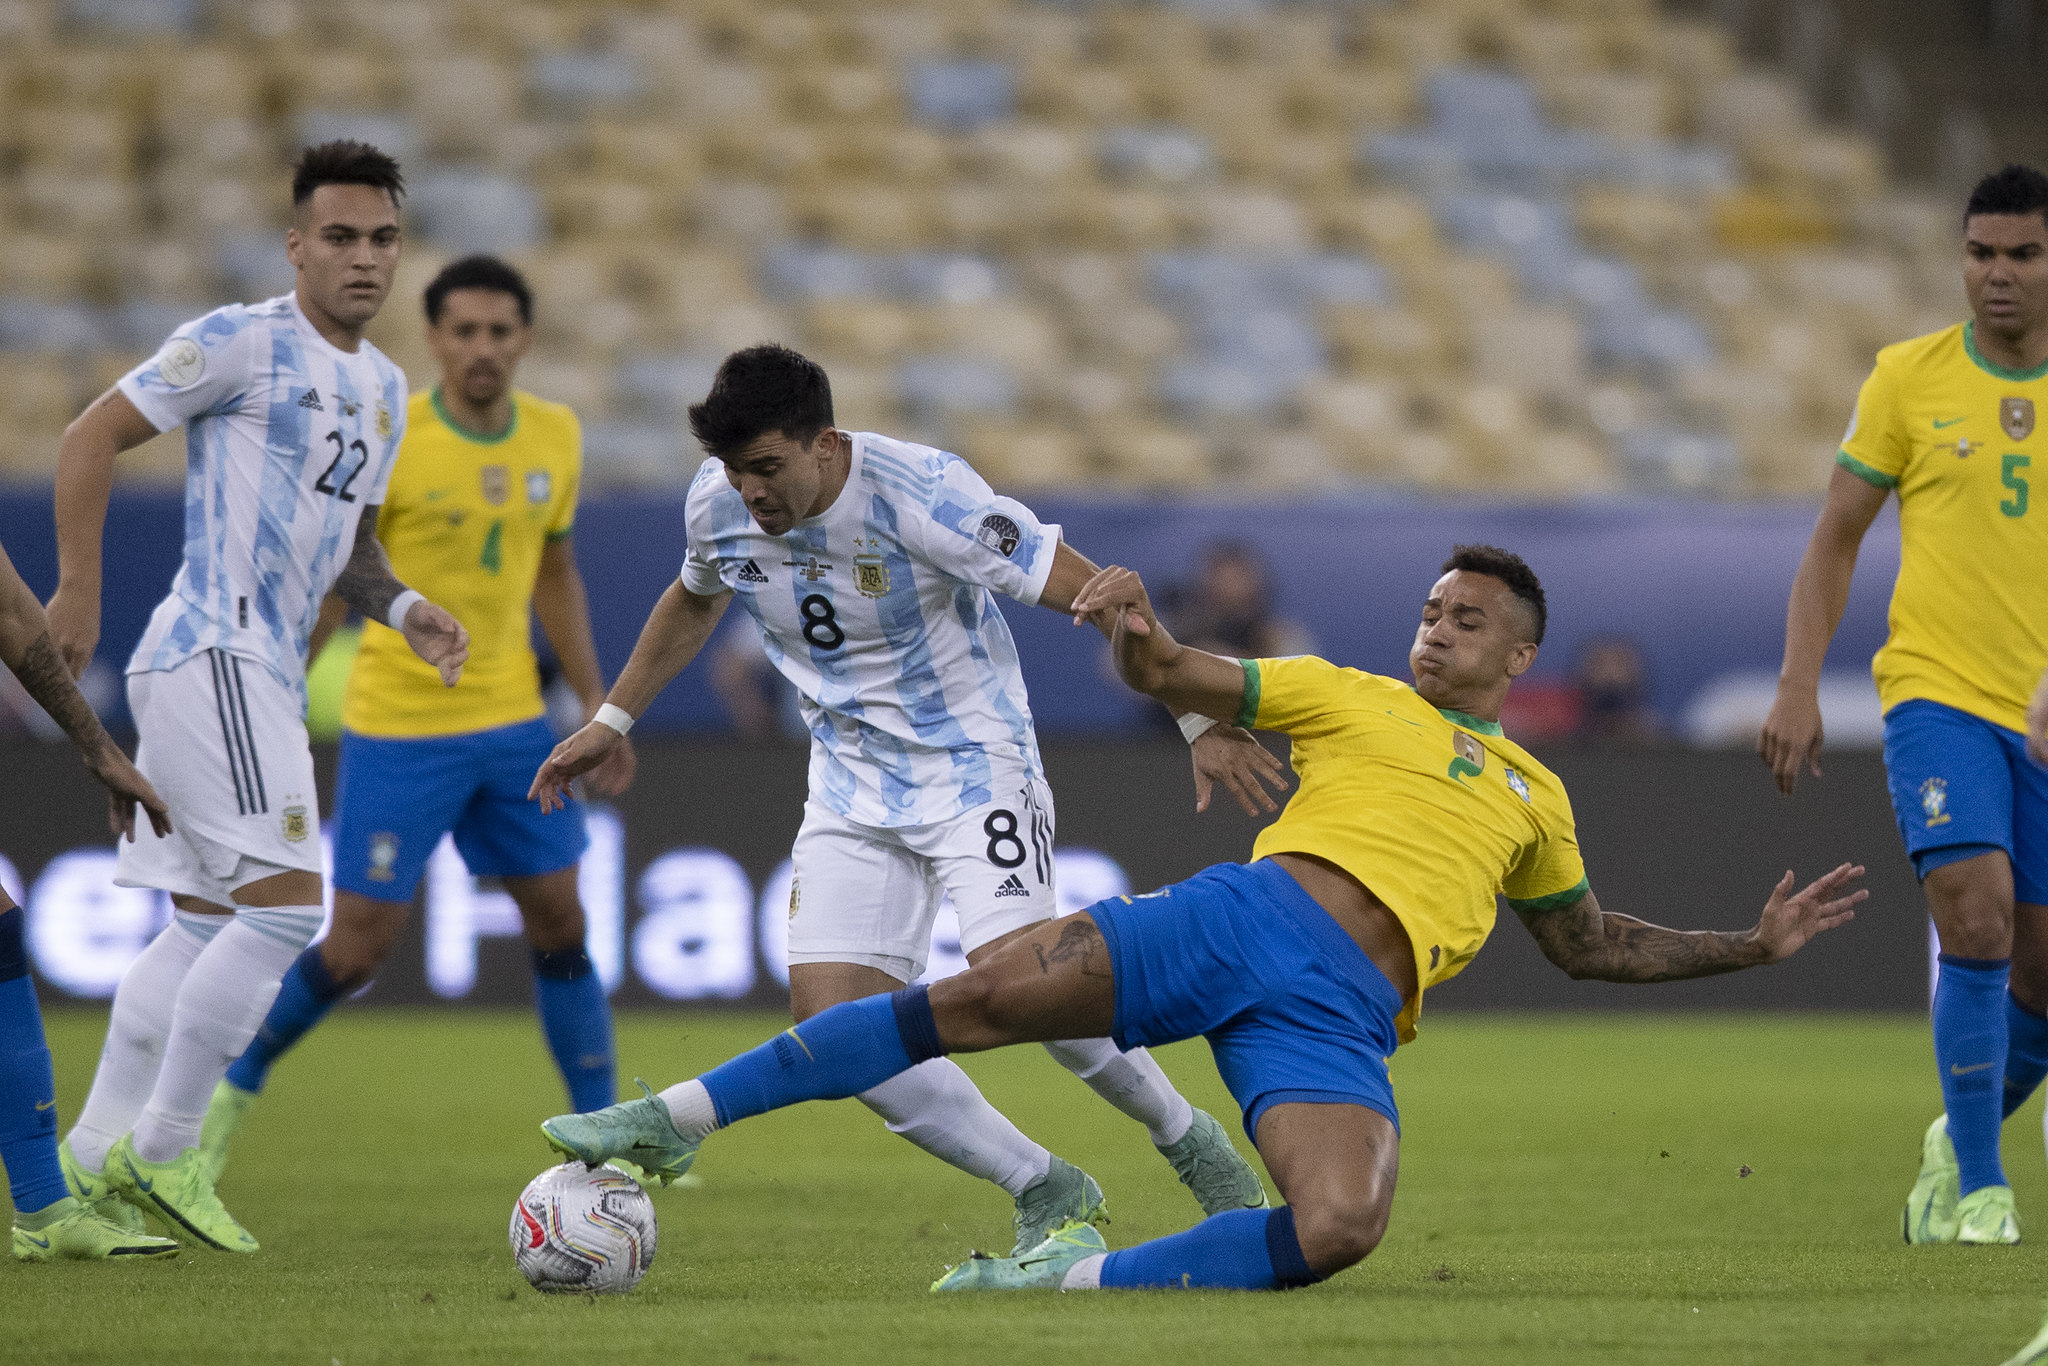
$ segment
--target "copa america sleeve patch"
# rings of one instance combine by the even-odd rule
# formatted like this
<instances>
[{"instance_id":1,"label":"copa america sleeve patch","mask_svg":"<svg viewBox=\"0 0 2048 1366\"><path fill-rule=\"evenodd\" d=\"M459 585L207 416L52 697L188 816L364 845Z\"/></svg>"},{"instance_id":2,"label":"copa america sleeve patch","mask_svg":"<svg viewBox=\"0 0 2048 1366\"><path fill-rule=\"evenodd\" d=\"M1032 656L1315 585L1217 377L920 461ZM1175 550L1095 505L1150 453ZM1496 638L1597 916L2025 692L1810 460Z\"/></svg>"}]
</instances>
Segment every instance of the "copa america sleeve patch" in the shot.
<instances>
[{"instance_id":1,"label":"copa america sleeve patch","mask_svg":"<svg viewBox=\"0 0 2048 1366\"><path fill-rule=\"evenodd\" d=\"M158 375L165 384L174 390L187 388L197 383L205 375L206 359L203 348L189 338L174 338L162 351L156 367Z\"/></svg>"},{"instance_id":2,"label":"copa america sleeve patch","mask_svg":"<svg viewBox=\"0 0 2048 1366\"><path fill-rule=\"evenodd\" d=\"M1007 516L999 513L992 513L985 516L978 525L975 535L977 540L1006 558L1012 554L1022 539L1022 532L1017 523Z\"/></svg>"}]
</instances>

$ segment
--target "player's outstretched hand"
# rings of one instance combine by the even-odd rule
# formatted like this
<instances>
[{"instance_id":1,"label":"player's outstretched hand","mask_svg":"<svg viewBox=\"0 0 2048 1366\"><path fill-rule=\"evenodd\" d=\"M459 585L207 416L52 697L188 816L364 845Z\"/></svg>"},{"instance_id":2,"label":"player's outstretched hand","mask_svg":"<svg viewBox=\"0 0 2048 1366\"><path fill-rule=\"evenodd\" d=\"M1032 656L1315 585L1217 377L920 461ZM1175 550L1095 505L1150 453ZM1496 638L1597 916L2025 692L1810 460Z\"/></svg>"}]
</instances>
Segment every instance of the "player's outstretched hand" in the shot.
<instances>
[{"instance_id":1,"label":"player's outstretched hand","mask_svg":"<svg viewBox=\"0 0 2048 1366\"><path fill-rule=\"evenodd\" d=\"M1285 764L1256 740L1250 732L1234 725L1216 725L1197 737L1191 746L1198 814L1208 809L1214 783L1222 783L1249 817L1273 813L1279 809L1263 784L1270 784L1276 794L1288 788Z\"/></svg>"},{"instance_id":2,"label":"player's outstretched hand","mask_svg":"<svg viewBox=\"0 0 2048 1366\"><path fill-rule=\"evenodd\" d=\"M123 752L109 740L98 753L87 759L88 770L109 790L110 826L115 835L133 842L135 809L139 804L146 813L153 829L160 838L172 834L172 825L166 803Z\"/></svg>"},{"instance_id":3,"label":"player's outstretched hand","mask_svg":"<svg viewBox=\"0 0 2048 1366\"><path fill-rule=\"evenodd\" d=\"M612 797L624 792L632 784L637 772L637 755L629 737L622 735L584 780L587 790L601 797Z\"/></svg>"},{"instance_id":4,"label":"player's outstretched hand","mask_svg":"<svg viewBox=\"0 0 2048 1366\"><path fill-rule=\"evenodd\" d=\"M625 738L609 726L592 721L558 744L537 772L528 792L529 800L537 800L543 813L550 813L564 806L570 784L577 778L596 769Z\"/></svg>"},{"instance_id":5,"label":"player's outstretched hand","mask_svg":"<svg viewBox=\"0 0 2048 1366\"><path fill-rule=\"evenodd\" d=\"M1788 870L1775 888L1754 931L1755 942L1764 952L1763 963L1775 963L1791 955L1820 933L1839 926L1854 918L1854 906L1868 898L1868 889L1849 890L1854 882L1865 874L1864 866L1844 863L1793 895L1794 873Z\"/></svg>"},{"instance_id":6,"label":"player's outstretched hand","mask_svg":"<svg viewBox=\"0 0 2048 1366\"><path fill-rule=\"evenodd\" d=\"M2048 671L2044 673L2037 686L2026 712L2027 740L2028 753L2035 763L2048 766Z\"/></svg>"},{"instance_id":7,"label":"player's outstretched hand","mask_svg":"<svg viewBox=\"0 0 2048 1366\"><path fill-rule=\"evenodd\" d=\"M466 631L452 614L437 605L423 599L412 604L405 616L403 633L408 644L420 658L437 667L444 686L452 687L458 682L469 652L469 638Z\"/></svg>"},{"instance_id":8,"label":"player's outstretched hand","mask_svg":"<svg viewBox=\"0 0 2048 1366\"><path fill-rule=\"evenodd\" d=\"M1819 757L1823 739L1823 724L1817 696L1809 689L1781 686L1758 739L1758 752L1772 771L1779 791L1787 796L1793 793L1804 768L1817 778L1821 776Z\"/></svg>"},{"instance_id":9,"label":"player's outstretched hand","mask_svg":"<svg viewBox=\"0 0 2048 1366\"><path fill-rule=\"evenodd\" d=\"M1136 637L1150 636L1157 619L1142 581L1135 571L1112 565L1099 570L1083 587L1073 603L1072 610L1075 625L1093 624L1110 635L1120 622Z\"/></svg>"},{"instance_id":10,"label":"player's outstretched hand","mask_svg":"<svg viewBox=\"0 0 2048 1366\"><path fill-rule=\"evenodd\" d=\"M95 594L81 593L60 585L44 608L52 643L73 679L79 678L90 663L96 648L100 628L99 605Z\"/></svg>"}]
</instances>

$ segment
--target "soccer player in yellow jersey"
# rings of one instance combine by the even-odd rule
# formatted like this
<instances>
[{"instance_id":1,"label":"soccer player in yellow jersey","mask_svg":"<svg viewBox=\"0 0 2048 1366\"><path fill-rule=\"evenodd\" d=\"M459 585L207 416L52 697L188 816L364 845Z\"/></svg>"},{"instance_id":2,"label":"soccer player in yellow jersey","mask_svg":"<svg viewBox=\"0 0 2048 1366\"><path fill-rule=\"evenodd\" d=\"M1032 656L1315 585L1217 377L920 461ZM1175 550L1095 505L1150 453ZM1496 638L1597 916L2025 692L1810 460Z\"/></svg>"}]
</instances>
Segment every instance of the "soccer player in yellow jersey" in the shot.
<instances>
[{"instance_id":1,"label":"soccer player in yellow jersey","mask_svg":"<svg viewBox=\"0 0 2048 1366\"><path fill-rule=\"evenodd\" d=\"M794 1101L852 1095L928 1058L1080 1033L1107 1033L1125 1048L1204 1036L1287 1206L1219 1212L1184 1232L1110 1254L1094 1228L1071 1223L1017 1258L976 1258L950 1271L933 1289L1280 1288L1318 1281L1366 1257L1385 1230L1395 1184L1398 1125L1386 1061L1413 1034L1425 989L1461 971L1488 937L1503 893L1550 960L1575 977L1640 983L1704 976L1778 961L1853 914L1859 868L1843 865L1796 894L1788 871L1750 931L1677 932L1601 909L1582 868L1569 802L1559 780L1503 734L1496 718L1511 682L1536 659L1546 608L1538 578L1517 556L1489 547L1458 547L1427 596L1410 654L1414 685L1304 657L1239 661L1179 645L1159 622L1137 575L1114 566L1095 575L1074 601L1074 613L1108 629L1123 679L1174 710L1289 733L1300 786L1245 865L1223 864L1155 893L1117 898L1033 928L961 976L831 1007L767 1044L658 1095L543 1125L554 1147L588 1163L624 1156L660 1175L684 1171L711 1130Z\"/></svg>"},{"instance_id":2,"label":"soccer player in yellow jersey","mask_svg":"<svg viewBox=\"0 0 2048 1366\"><path fill-rule=\"evenodd\" d=\"M1824 656L1844 610L1860 542L1887 497L1897 493L1903 548L1885 642L1872 663L1885 717L1885 760L1894 815L1932 911L1941 949L1931 1026L1944 1110L1923 1135L1921 1170L1903 1212L1906 1241L2004 1245L2020 1238L2013 1197L2000 1162L2000 1125L2048 1076L2048 775L2024 754L2027 699L2048 658L2048 508L2037 507L2031 487L2048 467L2048 433L2037 429L2048 410L2048 177L2011 165L1976 186L1964 215L1964 280L1972 321L1885 348L1859 396L1817 524L1792 586L1781 682L1758 747L1787 795L1807 768L1818 777L1822 726L1815 692Z\"/></svg>"},{"instance_id":3,"label":"soccer player in yellow jersey","mask_svg":"<svg viewBox=\"0 0 2048 1366\"><path fill-rule=\"evenodd\" d=\"M271 1064L346 994L365 984L393 946L430 854L449 832L473 874L500 876L519 908L533 953L537 1006L546 1037L576 1109L609 1105L616 1092L608 999L587 955L576 867L587 842L580 804L547 815L525 800L526 784L556 742L544 716L529 622L537 616L589 717L604 699L581 578L571 549L581 458L579 423L569 409L513 388L514 370L531 341L532 299L524 278L496 258L470 257L447 266L424 291L429 340L442 372L439 386L415 397L376 532L395 566L466 625L472 650L461 680L451 689L387 627L367 624L344 703L333 858L335 900L332 931L295 963L256 1038L216 1091L201 1146L217 1165L239 1116L262 1088ZM631 780L634 760L628 749L590 776L596 791L615 794Z\"/></svg>"}]
</instances>

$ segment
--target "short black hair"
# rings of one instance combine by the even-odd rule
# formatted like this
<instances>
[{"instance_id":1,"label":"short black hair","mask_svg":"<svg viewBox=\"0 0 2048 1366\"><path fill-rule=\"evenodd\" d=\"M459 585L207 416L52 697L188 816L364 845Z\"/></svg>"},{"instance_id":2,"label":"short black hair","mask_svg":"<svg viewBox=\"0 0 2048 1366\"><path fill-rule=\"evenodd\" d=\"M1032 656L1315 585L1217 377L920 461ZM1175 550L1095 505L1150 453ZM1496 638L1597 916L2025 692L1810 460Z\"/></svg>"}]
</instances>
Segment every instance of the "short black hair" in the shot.
<instances>
[{"instance_id":1,"label":"short black hair","mask_svg":"<svg viewBox=\"0 0 2048 1366\"><path fill-rule=\"evenodd\" d=\"M398 161L372 145L351 139L338 139L303 148L295 165L292 180L292 200L295 207L303 205L320 186L334 184L366 185L386 191L396 205L404 195L404 184Z\"/></svg>"},{"instance_id":2,"label":"short black hair","mask_svg":"<svg viewBox=\"0 0 2048 1366\"><path fill-rule=\"evenodd\" d=\"M806 444L834 422L829 380L821 366L792 349L775 343L763 343L732 353L719 365L708 397L687 409L691 430L703 447L715 457L726 459L770 431Z\"/></svg>"},{"instance_id":3,"label":"short black hair","mask_svg":"<svg viewBox=\"0 0 2048 1366\"><path fill-rule=\"evenodd\" d=\"M2013 163L1981 179L1972 191L1966 207L1965 220L1980 214L2014 215L2039 214L2048 223L2048 176L2029 166Z\"/></svg>"},{"instance_id":4,"label":"short black hair","mask_svg":"<svg viewBox=\"0 0 2048 1366\"><path fill-rule=\"evenodd\" d=\"M1500 579L1532 613L1534 623L1533 644L1542 645L1547 625L1547 606L1544 591L1536 574L1521 557L1509 551L1488 545L1456 545L1440 572L1465 571L1485 574Z\"/></svg>"},{"instance_id":5,"label":"short black hair","mask_svg":"<svg viewBox=\"0 0 2048 1366\"><path fill-rule=\"evenodd\" d=\"M531 325L533 318L532 294L527 282L517 270L497 257L486 255L473 255L456 260L444 267L427 286L423 295L425 314L430 325L438 325L448 293L462 289L480 289L509 294L516 301L523 324Z\"/></svg>"}]
</instances>

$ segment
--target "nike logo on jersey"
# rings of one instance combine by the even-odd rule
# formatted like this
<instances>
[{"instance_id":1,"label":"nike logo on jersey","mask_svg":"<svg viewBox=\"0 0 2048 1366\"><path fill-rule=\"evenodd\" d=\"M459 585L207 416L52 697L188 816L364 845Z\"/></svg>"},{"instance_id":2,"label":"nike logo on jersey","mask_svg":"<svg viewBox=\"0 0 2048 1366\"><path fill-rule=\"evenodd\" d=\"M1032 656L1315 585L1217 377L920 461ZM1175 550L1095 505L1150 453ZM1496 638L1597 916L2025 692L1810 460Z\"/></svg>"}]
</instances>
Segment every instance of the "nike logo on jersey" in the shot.
<instances>
[{"instance_id":1,"label":"nike logo on jersey","mask_svg":"<svg viewBox=\"0 0 2048 1366\"><path fill-rule=\"evenodd\" d=\"M1028 896L1029 892L1016 874L1010 874L994 893L995 898L1005 897Z\"/></svg>"},{"instance_id":2,"label":"nike logo on jersey","mask_svg":"<svg viewBox=\"0 0 2048 1366\"><path fill-rule=\"evenodd\" d=\"M1966 420L1963 416L1945 420L1934 420L1932 424L1935 430L1942 430Z\"/></svg>"},{"instance_id":3,"label":"nike logo on jersey","mask_svg":"<svg viewBox=\"0 0 2048 1366\"><path fill-rule=\"evenodd\" d=\"M1968 1065L1952 1064L1949 1070L1952 1076L1964 1076L1987 1069L1993 1066L1993 1062L1984 1062L1984 1063Z\"/></svg>"},{"instance_id":4,"label":"nike logo on jersey","mask_svg":"<svg viewBox=\"0 0 2048 1366\"><path fill-rule=\"evenodd\" d=\"M324 411L324 407L318 393L317 389L309 389L298 401L298 406L313 411Z\"/></svg>"},{"instance_id":5,"label":"nike logo on jersey","mask_svg":"<svg viewBox=\"0 0 2048 1366\"><path fill-rule=\"evenodd\" d=\"M768 582L768 577L753 559L748 559L736 573L736 578L743 582L764 584Z\"/></svg>"}]
</instances>

